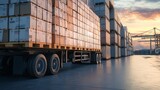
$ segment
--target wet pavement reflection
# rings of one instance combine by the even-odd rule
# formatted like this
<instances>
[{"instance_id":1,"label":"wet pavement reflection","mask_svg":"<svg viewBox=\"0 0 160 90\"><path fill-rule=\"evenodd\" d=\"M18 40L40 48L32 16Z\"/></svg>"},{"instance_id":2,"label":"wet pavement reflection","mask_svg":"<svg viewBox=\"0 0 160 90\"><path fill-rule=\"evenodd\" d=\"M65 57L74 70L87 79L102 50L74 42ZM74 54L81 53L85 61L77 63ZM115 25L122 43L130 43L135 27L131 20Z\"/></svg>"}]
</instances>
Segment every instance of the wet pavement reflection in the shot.
<instances>
[{"instance_id":1,"label":"wet pavement reflection","mask_svg":"<svg viewBox=\"0 0 160 90\"><path fill-rule=\"evenodd\" d=\"M64 68L60 71L58 75L45 76L45 77L38 79L34 79L29 77L19 76L8 76L0 75L0 90L160 90L160 57L158 56L132 56L130 57L118 59L114 59L107 61L102 61L102 64L97 65L91 64L93 65L83 64L73 64L69 63L64 65Z\"/></svg>"}]
</instances>

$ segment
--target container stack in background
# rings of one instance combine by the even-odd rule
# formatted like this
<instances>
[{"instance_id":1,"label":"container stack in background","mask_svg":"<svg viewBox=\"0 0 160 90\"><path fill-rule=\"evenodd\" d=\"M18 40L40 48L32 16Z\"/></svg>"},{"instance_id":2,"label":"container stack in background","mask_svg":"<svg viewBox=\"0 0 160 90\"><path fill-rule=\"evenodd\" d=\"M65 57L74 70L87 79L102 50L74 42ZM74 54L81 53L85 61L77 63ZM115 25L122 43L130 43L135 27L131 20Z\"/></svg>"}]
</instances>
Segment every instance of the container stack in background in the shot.
<instances>
[{"instance_id":1,"label":"container stack in background","mask_svg":"<svg viewBox=\"0 0 160 90\"><path fill-rule=\"evenodd\" d=\"M80 0L55 0L54 2L53 9L54 13L53 14L54 19L53 20L53 44L54 48L55 46L74 47L80 49L86 50L91 50L96 49L100 50L100 29L99 18L85 3ZM56 39L59 38L60 40Z\"/></svg>"},{"instance_id":2,"label":"container stack in background","mask_svg":"<svg viewBox=\"0 0 160 90\"><path fill-rule=\"evenodd\" d=\"M120 33L121 25L122 25L120 20L117 14L117 13L114 8L110 8L110 24L111 38L111 58L117 58L121 57L121 53L120 49L121 43Z\"/></svg>"},{"instance_id":3,"label":"container stack in background","mask_svg":"<svg viewBox=\"0 0 160 90\"><path fill-rule=\"evenodd\" d=\"M102 59L109 59L111 58L110 49L110 25L109 21L110 23L109 19L110 21L109 10L109 1L106 1L94 0L94 11L100 18L101 32L101 40L102 54Z\"/></svg>"},{"instance_id":4,"label":"container stack in background","mask_svg":"<svg viewBox=\"0 0 160 90\"><path fill-rule=\"evenodd\" d=\"M127 51L123 51L123 52L122 51L121 47L123 47L121 43L122 41L123 43L123 39L121 42L121 27L123 26L120 20L120 18L119 18L114 6L114 0L81 0L84 2L100 17L101 27L101 37L102 53L102 58L104 59L115 58L119 58L123 56L122 53L125 52L127 52ZM130 53L129 50L130 49L128 49L128 53ZM125 49L123 50L127 50L127 48ZM129 48L129 45L128 46Z\"/></svg>"},{"instance_id":5,"label":"container stack in background","mask_svg":"<svg viewBox=\"0 0 160 90\"><path fill-rule=\"evenodd\" d=\"M127 33L127 27L122 25L121 28L121 55L122 57L126 57L127 55L127 35L128 31Z\"/></svg>"},{"instance_id":6,"label":"container stack in background","mask_svg":"<svg viewBox=\"0 0 160 90\"><path fill-rule=\"evenodd\" d=\"M98 15L100 19L101 35L101 41L102 55L102 59L106 60L111 58L110 47L111 43L110 42L110 13L109 15L110 11L109 9L110 7L110 3L112 6L112 3L108 0L81 0L84 1L86 3L87 3L88 6Z\"/></svg>"},{"instance_id":7,"label":"container stack in background","mask_svg":"<svg viewBox=\"0 0 160 90\"><path fill-rule=\"evenodd\" d=\"M124 57L133 55L133 47L131 35L132 34L128 33L128 28L126 26L122 26L121 29L121 56Z\"/></svg>"},{"instance_id":8,"label":"container stack in background","mask_svg":"<svg viewBox=\"0 0 160 90\"><path fill-rule=\"evenodd\" d=\"M1 4L3 3L4 5L0 5L1 8L0 13L0 17L6 17L0 19L0 28L4 31L2 35L1 34L0 36L2 36L3 40L0 41L1 42L9 42L10 44L15 43L13 44L18 44L25 43L24 46L27 47L31 47L37 44L40 45L44 45L38 47L48 46L46 47L51 47L52 39L52 17L52 0L36 0L38 1L34 0L28 1L30 0L3 0L3 1L1 0Z\"/></svg>"},{"instance_id":9,"label":"container stack in background","mask_svg":"<svg viewBox=\"0 0 160 90\"><path fill-rule=\"evenodd\" d=\"M129 56L133 55L133 49L132 38L130 33L127 33L127 56Z\"/></svg>"}]
</instances>

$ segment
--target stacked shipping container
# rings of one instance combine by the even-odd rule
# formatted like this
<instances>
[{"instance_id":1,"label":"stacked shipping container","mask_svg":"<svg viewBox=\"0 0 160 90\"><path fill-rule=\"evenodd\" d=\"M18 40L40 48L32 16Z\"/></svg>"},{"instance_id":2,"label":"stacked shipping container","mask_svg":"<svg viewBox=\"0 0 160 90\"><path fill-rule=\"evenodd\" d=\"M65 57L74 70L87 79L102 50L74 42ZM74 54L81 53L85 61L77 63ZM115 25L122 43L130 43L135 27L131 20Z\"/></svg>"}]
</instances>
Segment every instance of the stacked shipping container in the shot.
<instances>
[{"instance_id":1,"label":"stacked shipping container","mask_svg":"<svg viewBox=\"0 0 160 90\"><path fill-rule=\"evenodd\" d=\"M45 44L49 48L54 47L52 48L65 47L69 47L69 49L88 50L99 50L101 49L100 42L100 24L99 17L95 14L93 12L86 4L79 0L10 0L10 2L7 0L3 1L1 0L0 5L0 17L0 39L1 45L7 42L7 43L18 44L25 43L25 47L33 47L34 44L40 45L43 49Z\"/></svg>"},{"instance_id":2,"label":"stacked shipping container","mask_svg":"<svg viewBox=\"0 0 160 90\"><path fill-rule=\"evenodd\" d=\"M120 33L121 25L122 25L120 20L113 6L112 8L111 6L110 11L110 23L111 37L111 58L117 58L121 57L121 53L120 49L121 43Z\"/></svg>"},{"instance_id":3,"label":"stacked shipping container","mask_svg":"<svg viewBox=\"0 0 160 90\"><path fill-rule=\"evenodd\" d=\"M129 56L133 55L133 49L132 38L130 33L127 33L127 56Z\"/></svg>"},{"instance_id":4,"label":"stacked shipping container","mask_svg":"<svg viewBox=\"0 0 160 90\"><path fill-rule=\"evenodd\" d=\"M126 26L122 26L121 29L121 56L124 57L128 56L133 55L133 50L132 39L130 33L128 33L128 30Z\"/></svg>"},{"instance_id":5,"label":"stacked shipping container","mask_svg":"<svg viewBox=\"0 0 160 90\"><path fill-rule=\"evenodd\" d=\"M122 57L126 57L127 55L127 27L122 26L121 29L121 55Z\"/></svg>"},{"instance_id":6,"label":"stacked shipping container","mask_svg":"<svg viewBox=\"0 0 160 90\"><path fill-rule=\"evenodd\" d=\"M0 5L0 39L1 45L4 43L11 43L18 44L25 43L25 47L32 47L35 45L39 45L42 47L46 46L50 48L53 47L53 48L64 47L69 47L69 49L88 50L98 50L102 49L102 58L107 59L113 58L117 58L122 56L126 56L126 54L131 55L133 50L132 41L130 34L126 32L126 38L122 35L124 29L114 8L113 0L83 0L84 2L80 0L7 0L3 1L1 0ZM89 7L84 3L88 3ZM94 11L97 15L92 12ZM100 21L98 20L100 16ZM100 32L101 29L101 34Z\"/></svg>"},{"instance_id":7,"label":"stacked shipping container","mask_svg":"<svg viewBox=\"0 0 160 90\"><path fill-rule=\"evenodd\" d=\"M110 49L110 43L111 45L110 40L110 19L109 10L110 4L109 0L105 1L107 0L93 0L92 3L90 2L92 1L88 1L90 4L88 4L92 6L91 7L96 14L100 17L101 35L101 40L102 54L102 58L105 59L109 59L111 58Z\"/></svg>"},{"instance_id":8,"label":"stacked shipping container","mask_svg":"<svg viewBox=\"0 0 160 90\"><path fill-rule=\"evenodd\" d=\"M2 7L0 11L1 15L0 16L0 25L1 23L0 29L3 31L1 37L2 38L0 42L10 42L15 43L28 42L27 46L30 46L30 43L39 43L50 46L51 47L52 39L51 34L52 36L52 25L51 27L52 19L52 5L51 0L44 0L42 3L42 0L38 0L36 3L36 0L10 0L10 3L9 0L4 0L2 3L2 0L1 1L0 6Z\"/></svg>"},{"instance_id":9,"label":"stacked shipping container","mask_svg":"<svg viewBox=\"0 0 160 90\"><path fill-rule=\"evenodd\" d=\"M122 41L121 38L121 27L124 25L122 25L117 13L115 10L114 5L114 0L81 0L86 3L87 3L88 6L100 17L101 25L101 37L102 53L102 58L107 59L111 58L115 58L122 57L120 56L126 52L127 53L128 48L123 48L124 46L123 45L125 42L127 46L127 41L126 43L122 37ZM129 36L126 36L126 40L127 38ZM130 44L132 43L131 41ZM122 46L122 50L121 48Z\"/></svg>"}]
</instances>

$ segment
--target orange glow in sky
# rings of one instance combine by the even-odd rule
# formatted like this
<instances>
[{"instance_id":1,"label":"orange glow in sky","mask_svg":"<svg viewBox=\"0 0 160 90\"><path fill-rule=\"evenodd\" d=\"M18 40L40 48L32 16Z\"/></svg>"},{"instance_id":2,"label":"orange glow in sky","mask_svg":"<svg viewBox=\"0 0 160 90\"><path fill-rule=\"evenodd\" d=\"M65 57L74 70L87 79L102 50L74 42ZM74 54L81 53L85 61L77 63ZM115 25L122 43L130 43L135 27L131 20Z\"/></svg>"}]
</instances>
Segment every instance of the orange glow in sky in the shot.
<instances>
[{"instance_id":1,"label":"orange glow in sky","mask_svg":"<svg viewBox=\"0 0 160 90\"><path fill-rule=\"evenodd\" d=\"M115 2L115 6L116 8L122 23L123 23L123 25L128 27L128 31L131 33L141 33L145 31L153 29L155 27L159 29L160 29L160 0L114 0ZM146 49L150 48L150 43L142 43L141 41L141 43L136 40L134 40L134 48L135 50L142 49ZM153 45L154 47L154 43L152 43ZM160 35L160 30L159 33Z\"/></svg>"}]
</instances>

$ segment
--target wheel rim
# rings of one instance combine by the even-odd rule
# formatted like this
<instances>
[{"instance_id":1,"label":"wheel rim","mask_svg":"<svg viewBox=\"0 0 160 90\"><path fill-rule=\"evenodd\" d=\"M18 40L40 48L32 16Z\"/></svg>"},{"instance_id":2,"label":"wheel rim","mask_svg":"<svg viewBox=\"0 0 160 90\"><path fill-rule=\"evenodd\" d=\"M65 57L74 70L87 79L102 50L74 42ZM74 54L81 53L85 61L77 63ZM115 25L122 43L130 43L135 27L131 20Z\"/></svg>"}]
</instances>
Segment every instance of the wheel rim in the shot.
<instances>
[{"instance_id":1,"label":"wheel rim","mask_svg":"<svg viewBox=\"0 0 160 90\"><path fill-rule=\"evenodd\" d=\"M97 53L96 56L96 63L99 63L99 58Z\"/></svg>"},{"instance_id":2,"label":"wheel rim","mask_svg":"<svg viewBox=\"0 0 160 90\"><path fill-rule=\"evenodd\" d=\"M52 61L52 67L53 71L57 71L59 67L58 62L58 58L54 58Z\"/></svg>"},{"instance_id":3,"label":"wheel rim","mask_svg":"<svg viewBox=\"0 0 160 90\"><path fill-rule=\"evenodd\" d=\"M43 59L39 59L36 66L36 70L38 74L42 73L45 69L45 63Z\"/></svg>"}]
</instances>

